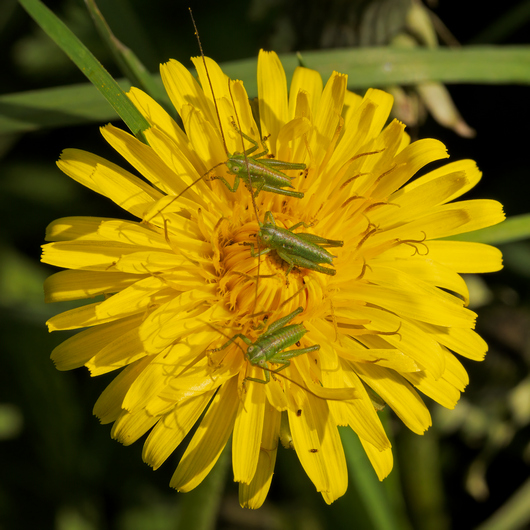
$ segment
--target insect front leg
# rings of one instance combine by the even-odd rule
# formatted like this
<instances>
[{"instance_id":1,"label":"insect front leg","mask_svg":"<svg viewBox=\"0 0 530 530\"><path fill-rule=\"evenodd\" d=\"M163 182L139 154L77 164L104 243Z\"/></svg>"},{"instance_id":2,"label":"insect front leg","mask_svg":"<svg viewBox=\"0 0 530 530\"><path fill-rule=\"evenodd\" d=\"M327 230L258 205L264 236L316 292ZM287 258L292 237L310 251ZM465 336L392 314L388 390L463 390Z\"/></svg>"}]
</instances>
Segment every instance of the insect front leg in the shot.
<instances>
[{"instance_id":1,"label":"insect front leg","mask_svg":"<svg viewBox=\"0 0 530 530\"><path fill-rule=\"evenodd\" d=\"M233 186L231 186L229 182L223 177L219 176L216 176L210 177L210 180L220 180L230 191L235 193L237 190L239 186L240 178L236 173L234 173L235 177Z\"/></svg>"},{"instance_id":2,"label":"insect front leg","mask_svg":"<svg viewBox=\"0 0 530 530\"><path fill-rule=\"evenodd\" d=\"M290 232L294 232L293 231L301 226L305 227L303 228L308 228L312 226L314 224L312 223L308 224L302 221L292 226L288 229ZM298 233L297 235L299 235Z\"/></svg>"},{"instance_id":3,"label":"insect front leg","mask_svg":"<svg viewBox=\"0 0 530 530\"><path fill-rule=\"evenodd\" d=\"M257 382L262 384L266 384L270 382L270 375L268 369L264 369L265 377L265 379L260 379L251 377L247 377L246 376L245 381L250 381Z\"/></svg>"},{"instance_id":4,"label":"insect front leg","mask_svg":"<svg viewBox=\"0 0 530 530\"><path fill-rule=\"evenodd\" d=\"M260 252L257 252L253 249L255 249L254 243L250 242L251 243L243 243L246 245L250 246L250 255L253 257L258 257L267 253L271 251L272 250L271 248L267 248L259 251Z\"/></svg>"},{"instance_id":5,"label":"insect front leg","mask_svg":"<svg viewBox=\"0 0 530 530\"><path fill-rule=\"evenodd\" d=\"M265 379L259 379L256 377L245 377L245 381L254 381L254 383L260 383L263 385L265 385L270 382L271 378L270 374L270 370L267 366L267 362L262 362L264 363L259 363L255 365L258 366L263 369L263 373L265 374Z\"/></svg>"},{"instance_id":6,"label":"insect front leg","mask_svg":"<svg viewBox=\"0 0 530 530\"><path fill-rule=\"evenodd\" d=\"M274 226L276 226L275 219L271 211L267 211L264 219L265 224L271 224Z\"/></svg>"}]
</instances>

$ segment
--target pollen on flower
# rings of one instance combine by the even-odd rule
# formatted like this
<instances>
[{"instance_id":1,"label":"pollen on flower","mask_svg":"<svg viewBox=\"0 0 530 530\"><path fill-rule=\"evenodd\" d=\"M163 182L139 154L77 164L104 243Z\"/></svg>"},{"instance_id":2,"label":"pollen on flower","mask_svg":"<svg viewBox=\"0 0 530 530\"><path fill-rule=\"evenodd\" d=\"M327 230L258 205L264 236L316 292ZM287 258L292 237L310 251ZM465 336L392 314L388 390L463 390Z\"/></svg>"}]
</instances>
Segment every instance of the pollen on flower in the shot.
<instances>
[{"instance_id":1,"label":"pollen on flower","mask_svg":"<svg viewBox=\"0 0 530 530\"><path fill-rule=\"evenodd\" d=\"M62 218L48 226L42 261L64 268L45 283L47 301L104 297L49 319L49 330L85 328L56 348L51 356L61 371L86 365L93 376L120 370L93 409L103 423L114 423L111 436L129 445L149 431L142 458L156 470L200 421L169 485L180 491L190 491L209 473L231 435L238 450L232 453L234 478L240 485L240 504L256 509L264 502L272 479L278 442L294 450L308 476L329 504L342 495L347 487L347 468L337 427L347 425L356 432L380 480L392 470L391 446L377 413L386 402L409 429L421 435L432 423L421 393L452 409L469 380L456 355L481 361L488 347L473 330L476 315L466 307L469 293L460 273L494 271L502 267L500 251L490 246L442 239L500 222L505 217L498 202L482 200L452 202L480 181L481 174L472 160L455 161L430 171L422 168L448 156L445 146L432 138L411 143L402 123L388 120L392 102L390 94L370 89L363 98L347 91L347 77L335 72L324 86L318 72L298 67L288 92L283 68L276 54L261 52L258 63L258 118L255 122L242 82L228 80L214 60L194 59L199 83L182 64L172 60L160 68L164 85L183 124L183 130L152 98L135 88L128 95L150 123L145 144L111 124L102 129L103 136L143 178L92 154L72 148L62 152L59 168L80 183L108 197L137 218L137 222L87 217Z\"/></svg>"}]
</instances>

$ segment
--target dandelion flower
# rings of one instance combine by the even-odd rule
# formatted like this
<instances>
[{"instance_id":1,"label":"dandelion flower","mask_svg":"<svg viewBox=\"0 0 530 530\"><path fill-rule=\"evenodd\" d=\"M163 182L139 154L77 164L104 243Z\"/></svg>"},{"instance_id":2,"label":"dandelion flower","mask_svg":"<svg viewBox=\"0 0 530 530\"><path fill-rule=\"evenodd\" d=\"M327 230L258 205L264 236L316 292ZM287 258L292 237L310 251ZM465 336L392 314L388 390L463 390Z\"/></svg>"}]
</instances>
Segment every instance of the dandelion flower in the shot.
<instances>
[{"instance_id":1,"label":"dandelion flower","mask_svg":"<svg viewBox=\"0 0 530 530\"><path fill-rule=\"evenodd\" d=\"M345 493L348 473L337 426L349 426L356 432L380 480L391 471L392 451L373 400L387 403L408 428L421 435L432 423L421 393L452 409L469 380L455 354L481 361L488 347L473 330L476 314L466 308L469 293L459 273L496 271L502 267L500 251L487 245L442 239L498 223L504 218L500 204L491 200L453 201L475 185L482 175L472 160L452 162L416 176L426 165L448 157L444 144L431 138L411 143L400 121L387 122L393 99L385 92L370 89L363 98L347 91L347 76L335 72L324 86L318 72L297 68L288 93L283 67L275 53L261 52L258 63L258 106L254 115L241 81L229 81L214 61L195 59L200 85L182 64L172 60L160 68L165 87L183 123L183 129L148 95L134 88L128 95L150 123L144 143L111 124L102 128L103 138L141 174L143 179L98 156L75 149L64 150L58 165L66 174L127 210L136 220L78 217L62 218L48 226L42 261L66 269L51 276L44 285L48 302L98 297L96 302L57 315L48 322L49 330L85 329L59 345L51 355L60 371L86 366L93 376L120 370L93 408L102 423L113 423L112 437L129 445L148 432L142 458L156 470L200 421L169 484L180 491L190 491L208 474L232 434L233 479L240 483L240 504L254 508L261 506L270 487L279 439L294 449L305 471L328 504ZM269 211L280 228L305 223L304 232L343 242L343 247L332 249L334 275L296 266L286 275L289 265L273 251L258 257L249 248L259 229L256 210L261 222ZM307 170L287 171L302 199L262 190L253 201L247 185L231 192L218 177L234 182L226 166L227 154L247 150L253 145L238 132L242 131L277 160L307 165ZM291 358L288 365L268 363L270 382L263 385L265 370L249 361L242 340L226 341L238 334L255 343L268 325L302 307L304 311L293 320L307 330L296 346L316 350Z\"/></svg>"}]
</instances>

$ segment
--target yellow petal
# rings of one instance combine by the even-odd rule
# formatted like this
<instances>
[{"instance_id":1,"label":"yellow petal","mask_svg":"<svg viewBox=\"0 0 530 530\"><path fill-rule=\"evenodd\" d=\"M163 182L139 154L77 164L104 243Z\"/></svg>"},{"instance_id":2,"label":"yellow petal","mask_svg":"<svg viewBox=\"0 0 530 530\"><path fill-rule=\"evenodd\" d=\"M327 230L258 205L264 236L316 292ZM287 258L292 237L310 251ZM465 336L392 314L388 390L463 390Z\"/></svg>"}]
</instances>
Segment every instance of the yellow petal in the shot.
<instances>
[{"instance_id":1,"label":"yellow petal","mask_svg":"<svg viewBox=\"0 0 530 530\"><path fill-rule=\"evenodd\" d=\"M145 136L156 155L164 164L171 174L171 187L174 195L183 193L181 202L188 204L188 200L192 201L191 204L195 203L205 206L205 201L200 197L203 193L209 196L211 191L206 184L199 171L204 171L203 165L195 166L184 155L179 149L172 139L156 126L154 126L144 132ZM145 216L148 220L152 218L150 212Z\"/></svg>"},{"instance_id":2,"label":"yellow petal","mask_svg":"<svg viewBox=\"0 0 530 530\"><path fill-rule=\"evenodd\" d=\"M469 294L467 286L464 280L453 270L432 259L429 245L429 254L425 257L417 255L405 260L390 259L386 260L384 258L374 260L371 265L372 270L376 269L380 264L391 269L397 268L404 272L408 275L419 279L423 282L427 282L432 285L457 293L463 297L466 305L469 300Z\"/></svg>"},{"instance_id":3,"label":"yellow petal","mask_svg":"<svg viewBox=\"0 0 530 530\"><path fill-rule=\"evenodd\" d=\"M295 450L304 469L315 485L318 491L327 492L326 502L332 501L343 494L347 486L347 473L343 449L337 429L333 422L326 402L311 395L300 389L292 388L290 396L293 400L293 406L288 409L289 421Z\"/></svg>"},{"instance_id":4,"label":"yellow petal","mask_svg":"<svg viewBox=\"0 0 530 530\"><path fill-rule=\"evenodd\" d=\"M363 101L363 97L347 89L345 96L343 110L343 114L345 129L349 128L351 121L356 111L359 107Z\"/></svg>"},{"instance_id":5,"label":"yellow petal","mask_svg":"<svg viewBox=\"0 0 530 530\"><path fill-rule=\"evenodd\" d=\"M468 216L468 221L460 226L457 230L447 235L453 235L476 230L497 224L505 219L505 215L502 206L498 201L481 199L481 200L462 201L445 205L440 207L440 211L446 212L465 211Z\"/></svg>"},{"instance_id":6,"label":"yellow petal","mask_svg":"<svg viewBox=\"0 0 530 530\"><path fill-rule=\"evenodd\" d=\"M101 128L101 133L110 145L134 167L155 186L165 193L169 193L175 191L172 187L172 183L177 180L175 174L163 162L152 148L125 131L109 124Z\"/></svg>"},{"instance_id":7,"label":"yellow petal","mask_svg":"<svg viewBox=\"0 0 530 530\"><path fill-rule=\"evenodd\" d=\"M288 407L287 397L280 386L276 384L266 384L266 390L267 398L269 402L276 410L281 411L286 411Z\"/></svg>"},{"instance_id":8,"label":"yellow petal","mask_svg":"<svg viewBox=\"0 0 530 530\"><path fill-rule=\"evenodd\" d=\"M71 337L56 347L51 354L52 361L56 364L56 368L60 370L68 370L82 366L87 363L90 359L111 342L115 340L130 329L138 325L140 319L137 315L114 323L103 324L99 326L85 330Z\"/></svg>"},{"instance_id":9,"label":"yellow petal","mask_svg":"<svg viewBox=\"0 0 530 530\"><path fill-rule=\"evenodd\" d=\"M245 388L236 418L233 435L232 456L234 475L234 481L250 484L254 476L256 469L260 452L260 446L262 438L262 431L264 423L265 403L265 384L261 384L256 382L246 381Z\"/></svg>"},{"instance_id":10,"label":"yellow petal","mask_svg":"<svg viewBox=\"0 0 530 530\"><path fill-rule=\"evenodd\" d=\"M409 292L396 288L360 284L356 288L355 292L357 299L370 303L413 320L418 320L442 326L473 327L476 317L475 313L463 307L461 301L455 297L448 298L441 296L437 296L435 304L431 298L425 298L425 293L421 294L414 289Z\"/></svg>"},{"instance_id":11,"label":"yellow petal","mask_svg":"<svg viewBox=\"0 0 530 530\"><path fill-rule=\"evenodd\" d=\"M428 373L420 374L403 374L406 379L422 392L436 401L446 408L453 409L457 402L460 396L460 392L464 390L469 381L465 370L452 354L446 351L446 370L441 379L435 380Z\"/></svg>"},{"instance_id":12,"label":"yellow petal","mask_svg":"<svg viewBox=\"0 0 530 530\"><path fill-rule=\"evenodd\" d=\"M187 368L198 360L213 340L218 337L218 333L212 330L210 332L204 331L188 336L183 340L166 348L156 355L148 358L154 359L138 376L131 385L122 402L123 409L132 411L138 408L147 407L149 403L155 396L160 395L165 391L168 385L173 384L174 380L185 372Z\"/></svg>"},{"instance_id":13,"label":"yellow petal","mask_svg":"<svg viewBox=\"0 0 530 530\"><path fill-rule=\"evenodd\" d=\"M61 154L60 158L57 162L57 166L66 174L81 184L98 193L103 194L96 182L91 178L95 167L99 164L111 164L101 157L85 151L76 149L65 149Z\"/></svg>"},{"instance_id":14,"label":"yellow petal","mask_svg":"<svg viewBox=\"0 0 530 530\"><path fill-rule=\"evenodd\" d=\"M161 193L131 174L120 168L118 169L112 167L108 164L98 164L92 174L92 178L102 193L108 197L121 207L137 217L143 219L145 213L153 202L161 198Z\"/></svg>"},{"instance_id":15,"label":"yellow petal","mask_svg":"<svg viewBox=\"0 0 530 530\"><path fill-rule=\"evenodd\" d=\"M97 234L98 228L102 222L112 220L107 218L87 217L67 217L55 220L47 226L45 240L48 241L66 241L83 239L86 240L98 240L105 239Z\"/></svg>"},{"instance_id":16,"label":"yellow petal","mask_svg":"<svg viewBox=\"0 0 530 530\"><path fill-rule=\"evenodd\" d=\"M347 423L361 439L373 445L377 450L382 451L390 447L390 442L386 434L383 426L375 410L372 402L366 390L357 375L351 370L347 370L346 375L351 383L355 385L359 392L361 398L345 403L339 403L335 404L343 409L342 413L347 420Z\"/></svg>"},{"instance_id":17,"label":"yellow petal","mask_svg":"<svg viewBox=\"0 0 530 530\"><path fill-rule=\"evenodd\" d=\"M471 329L465 328L457 328L451 327L447 328L430 325L428 324L418 323L419 327L423 329L441 344L463 356L476 361L482 361L488 349L488 345L476 332Z\"/></svg>"},{"instance_id":18,"label":"yellow petal","mask_svg":"<svg viewBox=\"0 0 530 530\"><path fill-rule=\"evenodd\" d=\"M139 249L137 246L117 243L109 240L89 241L80 239L71 241L62 241L48 244L43 246L42 262L65 268L88 270L97 270L105 272L115 265L123 255ZM145 270L138 273L144 274L148 271Z\"/></svg>"},{"instance_id":19,"label":"yellow petal","mask_svg":"<svg viewBox=\"0 0 530 530\"><path fill-rule=\"evenodd\" d=\"M502 269L502 253L495 247L479 243L455 241L429 241L429 258L441 263L454 270L460 273L471 273L492 272Z\"/></svg>"},{"instance_id":20,"label":"yellow petal","mask_svg":"<svg viewBox=\"0 0 530 530\"><path fill-rule=\"evenodd\" d=\"M96 314L98 318L104 319L109 317L120 318L136 313L147 310L150 305L154 302L154 297L158 292L168 288L166 283L163 278L157 277L149 276L138 281L102 302L96 309Z\"/></svg>"},{"instance_id":21,"label":"yellow petal","mask_svg":"<svg viewBox=\"0 0 530 530\"><path fill-rule=\"evenodd\" d=\"M183 400L177 404L172 411L164 416L151 431L144 445L142 455L143 460L154 469L158 469L180 444L184 438L192 428L200 416L207 406L216 390L214 390L198 396Z\"/></svg>"},{"instance_id":22,"label":"yellow petal","mask_svg":"<svg viewBox=\"0 0 530 530\"><path fill-rule=\"evenodd\" d=\"M46 279L44 284L45 298L46 303L51 302L67 301L94 297L103 294L116 293L126 288L139 279L138 275L129 274L118 272L85 271L77 270L65 270L54 274Z\"/></svg>"},{"instance_id":23,"label":"yellow petal","mask_svg":"<svg viewBox=\"0 0 530 530\"><path fill-rule=\"evenodd\" d=\"M388 117L392 104L393 98L389 93L370 88L360 102L358 96L353 98L347 90L345 94L345 102L347 97L349 105L354 105L348 111L345 116L344 132L331 159L330 164L336 172L348 159L360 153L373 150L365 147L376 136L380 133ZM388 149L386 142L383 148Z\"/></svg>"},{"instance_id":24,"label":"yellow petal","mask_svg":"<svg viewBox=\"0 0 530 530\"><path fill-rule=\"evenodd\" d=\"M140 410L133 413L122 411L120 416L113 425L111 432L112 438L117 440L121 443L126 446L130 445L136 441L148 431L152 427L156 424L159 419L149 414L144 410Z\"/></svg>"},{"instance_id":25,"label":"yellow petal","mask_svg":"<svg viewBox=\"0 0 530 530\"><path fill-rule=\"evenodd\" d=\"M109 336L104 347L99 349L85 364L90 371L92 376L98 376L126 366L146 356L147 354L143 345L138 336L138 322L136 326L123 332L119 335L114 334ZM100 325L97 329L103 328Z\"/></svg>"},{"instance_id":26,"label":"yellow petal","mask_svg":"<svg viewBox=\"0 0 530 530\"><path fill-rule=\"evenodd\" d=\"M423 296L430 297L433 304L443 303L461 305L461 301L452 295L443 290L438 289L437 286L446 288L453 287L454 292L463 292L468 299L468 291L466 286L461 277L449 270L445 275L439 267L437 271L433 271L434 267L430 268L429 273L438 272L437 277L433 275L424 279L422 277L414 267L407 267L411 263L418 263L417 260L411 259L402 267L400 263L395 261L388 267L375 259L370 267L370 281L379 285L397 288L407 291L412 291Z\"/></svg>"},{"instance_id":27,"label":"yellow petal","mask_svg":"<svg viewBox=\"0 0 530 530\"><path fill-rule=\"evenodd\" d=\"M170 486L179 491L186 492L191 490L199 484L209 472L219 457L232 432L239 403L237 392L237 378L235 377L226 384L221 387L215 396L187 448L170 482ZM221 416L224 421L218 421Z\"/></svg>"},{"instance_id":28,"label":"yellow petal","mask_svg":"<svg viewBox=\"0 0 530 530\"><path fill-rule=\"evenodd\" d=\"M393 192L411 179L415 174L419 170L429 163L438 160L449 157L447 150L444 144L437 140L431 139L421 139L409 145L404 149L394 158L393 163L395 169L379 180L376 189L371 193L372 199L384 199ZM364 190L360 189L361 194Z\"/></svg>"},{"instance_id":29,"label":"yellow petal","mask_svg":"<svg viewBox=\"0 0 530 530\"><path fill-rule=\"evenodd\" d=\"M436 206L443 204L451 197L457 194L459 190L469 184L464 171L447 174L437 179L431 180L420 186L416 186L410 190L407 186L389 197L389 202L397 208L391 215L391 219L393 223L402 223L412 220L430 210ZM374 222L378 222L381 218L381 210L375 212L371 218Z\"/></svg>"},{"instance_id":30,"label":"yellow petal","mask_svg":"<svg viewBox=\"0 0 530 530\"><path fill-rule=\"evenodd\" d=\"M112 263L110 269L138 275L147 274L155 274L160 272L187 266L189 266L189 259L181 255L176 255L170 252L158 252L151 250L144 250L144 251L128 253L121 256L117 261Z\"/></svg>"},{"instance_id":31,"label":"yellow petal","mask_svg":"<svg viewBox=\"0 0 530 530\"><path fill-rule=\"evenodd\" d=\"M260 507L263 503L269 490L273 474L276 458L280 425L281 413L267 403L265 411L258 463L257 464L256 471L250 484L240 483L239 488L239 501L242 507L256 509ZM274 385L265 385L268 386L276 386Z\"/></svg>"},{"instance_id":32,"label":"yellow petal","mask_svg":"<svg viewBox=\"0 0 530 530\"><path fill-rule=\"evenodd\" d=\"M334 72L325 86L320 100L318 110L314 118L314 124L317 134L314 140L314 152L316 164L320 164L338 128L343 106L347 83L347 76Z\"/></svg>"},{"instance_id":33,"label":"yellow petal","mask_svg":"<svg viewBox=\"0 0 530 530\"><path fill-rule=\"evenodd\" d=\"M129 389L129 387L148 365L153 358L147 357L130 365L120 372L105 389L99 397L94 406L93 413L99 419L102 424L113 422L117 420L123 410L121 406L125 396Z\"/></svg>"},{"instance_id":34,"label":"yellow petal","mask_svg":"<svg viewBox=\"0 0 530 530\"><path fill-rule=\"evenodd\" d=\"M49 331L76 329L82 327L86 327L104 323L104 321L98 321L96 314L96 308L102 302L97 302L92 304L88 304L59 314L53 317L46 322Z\"/></svg>"},{"instance_id":35,"label":"yellow petal","mask_svg":"<svg viewBox=\"0 0 530 530\"><path fill-rule=\"evenodd\" d=\"M276 154L276 140L281 128L288 118L288 109L287 86L285 73L282 65L276 53L260 50L258 58L258 86L259 108L261 127L261 132L264 137L270 135L268 139L268 144L272 153Z\"/></svg>"},{"instance_id":36,"label":"yellow petal","mask_svg":"<svg viewBox=\"0 0 530 530\"><path fill-rule=\"evenodd\" d=\"M289 119L293 119L296 115L296 110L297 98L300 91L304 91L308 96L309 105L312 115L315 115L320 99L322 92L323 84L321 75L317 71L302 67L297 67L294 72L290 87L289 100Z\"/></svg>"},{"instance_id":37,"label":"yellow petal","mask_svg":"<svg viewBox=\"0 0 530 530\"><path fill-rule=\"evenodd\" d=\"M229 312L216 305L210 307L195 317L183 318L182 314L206 300L212 297L211 291L192 290L181 294L169 302L163 305L148 315L143 322L138 331L138 335L146 351L150 353L157 353L178 338L195 332L201 328L207 326L209 322L214 322L218 319L229 318Z\"/></svg>"},{"instance_id":38,"label":"yellow petal","mask_svg":"<svg viewBox=\"0 0 530 530\"><path fill-rule=\"evenodd\" d=\"M136 87L132 87L127 95L134 104L147 119L151 126L155 125L171 138L176 144L180 150L184 151L185 157L189 160L193 160L193 152L189 147L189 143L185 134L172 117L164 110L162 106L147 94Z\"/></svg>"},{"instance_id":39,"label":"yellow petal","mask_svg":"<svg viewBox=\"0 0 530 530\"><path fill-rule=\"evenodd\" d=\"M383 451L380 451L372 445L361 439L360 440L364 449L380 481L387 477L393 468L393 457L391 448L384 449Z\"/></svg>"},{"instance_id":40,"label":"yellow petal","mask_svg":"<svg viewBox=\"0 0 530 530\"><path fill-rule=\"evenodd\" d=\"M412 256L420 252L417 247L427 239L432 239L444 237L452 235L462 229L470 220L469 212L464 209L457 209L453 211L439 211L443 206L430 213L425 215L405 224L386 230L383 229L377 232L369 239L365 245L365 249L375 247L383 241L387 242L393 239L404 242L410 243L408 256Z\"/></svg>"},{"instance_id":41,"label":"yellow petal","mask_svg":"<svg viewBox=\"0 0 530 530\"><path fill-rule=\"evenodd\" d=\"M184 112L183 110L185 106L190 105L195 106L208 116L213 121L214 117L210 113L210 107L205 96L203 91L188 69L176 60L171 59L170 61L160 66L161 77L165 88L170 98L172 103L182 119Z\"/></svg>"},{"instance_id":42,"label":"yellow petal","mask_svg":"<svg viewBox=\"0 0 530 530\"><path fill-rule=\"evenodd\" d=\"M461 172L465 174L465 185L457 189L453 195L449 195L443 202L448 202L454 200L471 189L480 181L482 174L479 170L475 161L466 159L450 163L428 173L409 183L403 190L408 192L435 180L442 179L452 174ZM399 190L396 195L401 194Z\"/></svg>"},{"instance_id":43,"label":"yellow petal","mask_svg":"<svg viewBox=\"0 0 530 530\"><path fill-rule=\"evenodd\" d=\"M354 368L363 381L369 386L389 405L405 424L409 429L418 434L423 434L426 429L432 425L430 414L428 410L421 398L401 376L390 370L372 365L353 364Z\"/></svg>"}]
</instances>

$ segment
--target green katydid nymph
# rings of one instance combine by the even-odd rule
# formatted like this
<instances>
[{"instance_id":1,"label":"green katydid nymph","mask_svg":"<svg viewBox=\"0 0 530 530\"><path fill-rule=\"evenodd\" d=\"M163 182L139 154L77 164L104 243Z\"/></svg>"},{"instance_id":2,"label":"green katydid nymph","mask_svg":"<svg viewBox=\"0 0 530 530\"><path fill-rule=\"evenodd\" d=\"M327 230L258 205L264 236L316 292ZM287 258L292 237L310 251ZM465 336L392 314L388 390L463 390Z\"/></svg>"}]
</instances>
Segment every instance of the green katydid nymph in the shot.
<instances>
[{"instance_id":1,"label":"green katydid nymph","mask_svg":"<svg viewBox=\"0 0 530 530\"><path fill-rule=\"evenodd\" d=\"M304 193L282 188L293 188L291 183L292 179L280 170L306 170L306 165L302 163L292 163L269 158L265 158L269 152L265 145L262 151L250 157L259 147L257 142L242 131L232 122L234 129L244 138L254 145L242 153L227 154L227 161L223 163L231 173L235 175L233 186L223 177L219 176L210 177L210 180L220 179L231 192L236 192L241 178L251 185L255 198L262 190L297 198L304 198ZM218 167L214 166L209 172Z\"/></svg>"},{"instance_id":2,"label":"green katydid nymph","mask_svg":"<svg viewBox=\"0 0 530 530\"><path fill-rule=\"evenodd\" d=\"M207 66L198 31L190 7L190 13L199 46L207 80L213 97L213 102L222 141L226 155L226 160L212 167L173 197L168 197L163 206L145 221L150 220L161 213L190 189L203 179L211 180L219 180L232 192L236 192L242 179L247 187L251 192L253 207L257 218L258 213L255 201L260 192L264 191L295 198L304 198L304 193L295 190L292 181L295 177L288 176L284 171L303 171L307 169L306 164L279 160L270 157L268 148L263 144L266 138L262 140L262 150L256 153L259 148L259 143L240 129L238 113L232 118L231 125L239 135L243 144L244 139L252 144L249 148L240 152L229 153L221 122L221 118L218 106L214 94L213 86ZM234 177L232 186L225 177L211 174L220 166L225 166ZM231 81L228 80L229 93L235 110L235 106L231 90Z\"/></svg>"},{"instance_id":3,"label":"green katydid nymph","mask_svg":"<svg viewBox=\"0 0 530 530\"><path fill-rule=\"evenodd\" d=\"M322 266L321 263L332 265L332 261L335 256L328 252L325 247L342 247L344 242L337 240L332 240L308 233L294 233L294 230L301 226L308 227L306 223L300 222L287 229L278 227L271 211L265 213L265 222L260 224L260 229L257 233L257 238L259 250L255 251L253 243L249 243L252 257L257 257L274 250L280 258L289 264L286 274L286 278L295 266L312 270L329 275L336 275L335 269Z\"/></svg>"},{"instance_id":4,"label":"green katydid nymph","mask_svg":"<svg viewBox=\"0 0 530 530\"><path fill-rule=\"evenodd\" d=\"M242 340L247 346L245 357L252 365L261 367L264 371L265 379L247 377L246 380L262 383L270 383L270 372L276 373L288 367L292 358L307 353L319 350L321 345L315 345L286 351L286 349L298 343L308 331L302 324L289 324L296 316L303 312L303 307L298 307L294 312L271 323L263 334L262 333L254 343L246 336L240 333L235 335L228 341L220 347L209 351L214 352L223 350L238 338ZM282 366L276 370L272 370L268 367L268 363L281 364Z\"/></svg>"},{"instance_id":5,"label":"green katydid nymph","mask_svg":"<svg viewBox=\"0 0 530 530\"><path fill-rule=\"evenodd\" d=\"M264 372L264 379L260 379L246 376L245 380L264 384L271 383L271 373L277 375L298 386L318 398L328 400L347 400L360 397L356 388L349 387L329 388L318 383L311 383L306 380L305 386L279 372L290 366L292 359L301 355L320 350L320 344L294 349L287 349L294 345L300 346L299 342L308 331L302 323L290 324L293 319L304 311L303 307L298 307L295 311L271 323L267 328L254 342L244 334L239 333L230 338L227 342L218 348L208 350L214 352L222 351L239 338L247 346L246 351L238 344L240 348L244 351L245 357L250 364L262 368ZM269 367L269 363L282 365L274 370ZM301 410L296 414L301 415Z\"/></svg>"},{"instance_id":6,"label":"green katydid nymph","mask_svg":"<svg viewBox=\"0 0 530 530\"><path fill-rule=\"evenodd\" d=\"M255 154L259 147L258 142L243 132L232 117L232 127L242 137L253 145L242 152L229 153L224 135L218 106L214 97L214 106L225 151L227 156L227 160L211 168L202 178L210 174L213 170L222 165L226 166L229 172L235 176L232 186L224 177L218 176L210 177L210 180L220 180L232 192L237 191L241 179L243 179L249 188L253 190L253 197L257 196L262 190L282 195L298 198L304 198L304 193L285 188L293 188L292 181L293 177L289 177L282 171L291 170L298 170L302 171L306 169L306 165L302 163L287 162L268 157L269 151L265 145L259 153ZM213 96L213 87L208 70L200 39L193 15L190 8L190 13L197 38L206 75ZM229 91L231 98L230 81L228 81ZM189 187L193 186L198 181L194 181ZM235 108L233 97L232 102ZM187 188L180 194L185 192Z\"/></svg>"}]
</instances>

